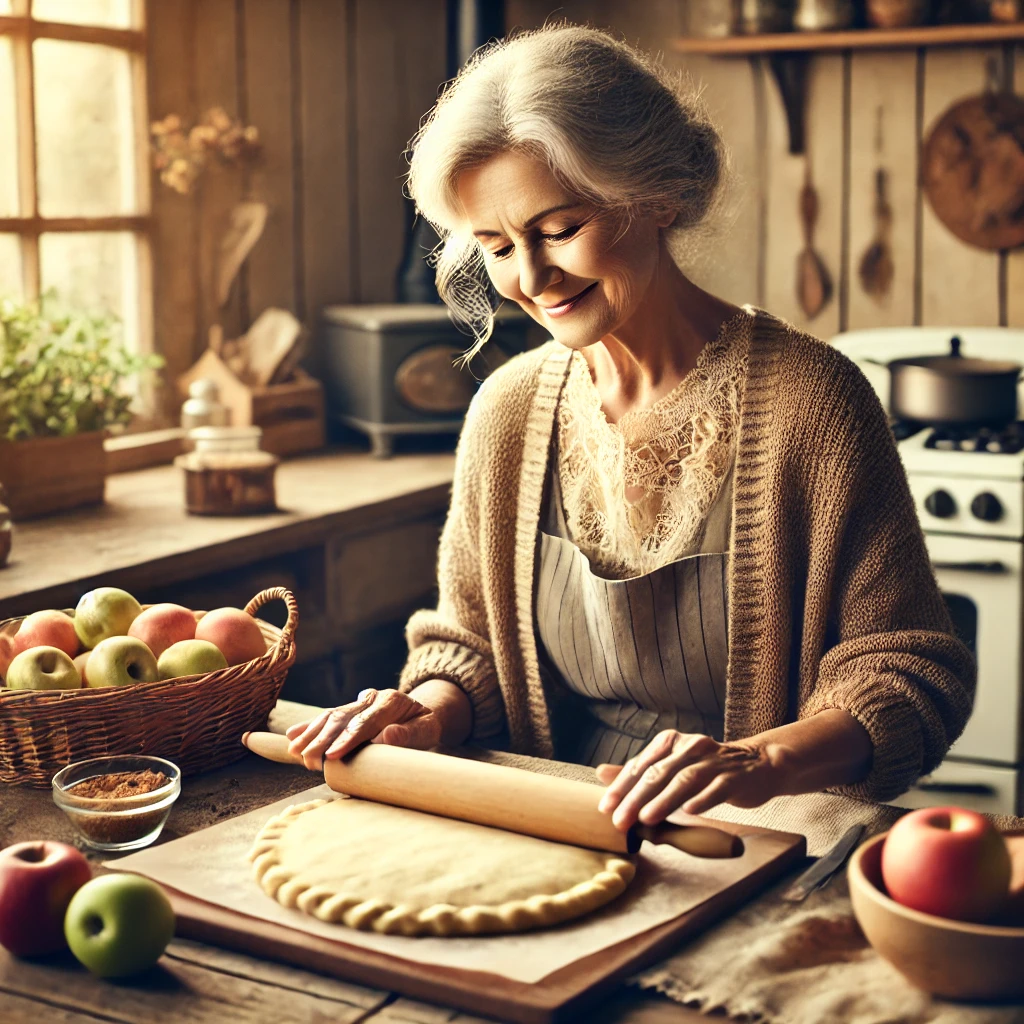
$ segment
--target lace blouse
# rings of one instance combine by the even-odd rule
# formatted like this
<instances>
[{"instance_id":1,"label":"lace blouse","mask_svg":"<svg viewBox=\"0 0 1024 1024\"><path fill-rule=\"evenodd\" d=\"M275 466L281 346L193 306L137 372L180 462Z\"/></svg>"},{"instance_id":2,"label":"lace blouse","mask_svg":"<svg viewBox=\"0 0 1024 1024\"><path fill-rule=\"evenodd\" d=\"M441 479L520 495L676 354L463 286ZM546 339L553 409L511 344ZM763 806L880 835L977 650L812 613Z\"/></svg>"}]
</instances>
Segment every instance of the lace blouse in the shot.
<instances>
[{"instance_id":1,"label":"lace blouse","mask_svg":"<svg viewBox=\"0 0 1024 1024\"><path fill-rule=\"evenodd\" d=\"M574 352L557 411L558 459L565 514L570 538L589 560L596 574L618 580L649 573L698 549L706 518L735 459L740 390L745 373L753 314L744 308L722 323L718 336L701 351L695 366L671 392L646 409L629 411L615 424L607 419L585 358ZM626 497L627 488L642 488L643 495L633 502Z\"/></svg>"}]
</instances>

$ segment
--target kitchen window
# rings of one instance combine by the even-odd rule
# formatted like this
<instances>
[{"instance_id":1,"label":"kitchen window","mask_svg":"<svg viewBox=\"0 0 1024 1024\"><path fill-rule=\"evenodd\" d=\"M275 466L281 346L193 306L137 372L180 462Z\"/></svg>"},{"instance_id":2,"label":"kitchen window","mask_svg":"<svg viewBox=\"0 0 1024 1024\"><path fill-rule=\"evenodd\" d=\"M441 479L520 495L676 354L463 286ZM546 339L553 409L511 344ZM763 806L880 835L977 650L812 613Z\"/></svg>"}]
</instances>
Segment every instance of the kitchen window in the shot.
<instances>
[{"instance_id":1,"label":"kitchen window","mask_svg":"<svg viewBox=\"0 0 1024 1024\"><path fill-rule=\"evenodd\" d=\"M74 303L111 310L123 320L126 345L137 352L152 350L151 306L149 156L147 131L144 0L0 0L0 294L30 299L51 288Z\"/></svg>"}]
</instances>

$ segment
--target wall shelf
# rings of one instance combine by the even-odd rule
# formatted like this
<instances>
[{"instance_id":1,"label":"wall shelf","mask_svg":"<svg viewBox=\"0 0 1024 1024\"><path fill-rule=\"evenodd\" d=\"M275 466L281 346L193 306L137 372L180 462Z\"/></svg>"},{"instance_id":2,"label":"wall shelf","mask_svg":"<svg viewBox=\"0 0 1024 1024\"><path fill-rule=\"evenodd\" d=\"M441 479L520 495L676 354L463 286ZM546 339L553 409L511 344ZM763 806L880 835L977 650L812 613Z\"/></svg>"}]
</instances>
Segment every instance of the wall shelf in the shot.
<instances>
[{"instance_id":1,"label":"wall shelf","mask_svg":"<svg viewBox=\"0 0 1024 1024\"><path fill-rule=\"evenodd\" d=\"M676 52L730 57L746 57L772 53L821 52L866 49L901 49L937 46L964 46L1024 42L1024 20L1023 22L927 26L899 29L856 29L826 32L791 32L771 34L733 36L724 38L683 37L674 39L670 45Z\"/></svg>"}]
</instances>

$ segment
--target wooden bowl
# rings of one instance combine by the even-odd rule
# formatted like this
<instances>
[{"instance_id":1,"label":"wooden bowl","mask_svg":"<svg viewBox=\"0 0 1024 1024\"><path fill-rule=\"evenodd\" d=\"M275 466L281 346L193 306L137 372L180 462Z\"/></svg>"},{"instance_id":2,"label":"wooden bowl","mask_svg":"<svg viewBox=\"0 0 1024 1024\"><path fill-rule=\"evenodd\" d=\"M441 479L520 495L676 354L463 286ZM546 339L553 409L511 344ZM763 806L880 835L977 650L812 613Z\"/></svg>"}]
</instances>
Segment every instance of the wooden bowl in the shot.
<instances>
[{"instance_id":1,"label":"wooden bowl","mask_svg":"<svg viewBox=\"0 0 1024 1024\"><path fill-rule=\"evenodd\" d=\"M914 910L897 903L886 895L881 877L881 852L886 833L874 837L859 847L851 859L848 871L850 895L855 916L866 937L875 950L917 986L935 995L952 999L977 1000L1024 998L1024 928L970 923L947 919Z\"/></svg>"}]
</instances>

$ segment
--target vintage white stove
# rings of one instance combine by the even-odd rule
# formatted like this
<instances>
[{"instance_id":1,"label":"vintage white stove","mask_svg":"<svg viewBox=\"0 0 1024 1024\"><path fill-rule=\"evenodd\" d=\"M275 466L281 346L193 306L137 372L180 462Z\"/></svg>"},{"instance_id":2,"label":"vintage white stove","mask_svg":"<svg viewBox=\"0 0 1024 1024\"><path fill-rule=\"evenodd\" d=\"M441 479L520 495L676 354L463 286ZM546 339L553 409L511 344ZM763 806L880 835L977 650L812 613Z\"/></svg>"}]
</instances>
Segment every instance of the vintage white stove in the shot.
<instances>
[{"instance_id":1,"label":"vintage white stove","mask_svg":"<svg viewBox=\"0 0 1024 1024\"><path fill-rule=\"evenodd\" d=\"M892 427L915 501L936 576L961 637L973 650L978 660L978 681L974 710L965 731L941 766L895 803L909 808L950 803L995 813L1024 814L1024 496L1024 422L1000 430L964 431L898 423ZM889 328L847 332L832 339L832 344L860 366L887 407L889 396L889 373L884 364L896 358L947 354L952 336L961 338L963 356L1024 362L1024 329L960 327L956 328ZM1019 394L1019 415L1024 416L1024 389Z\"/></svg>"}]
</instances>

